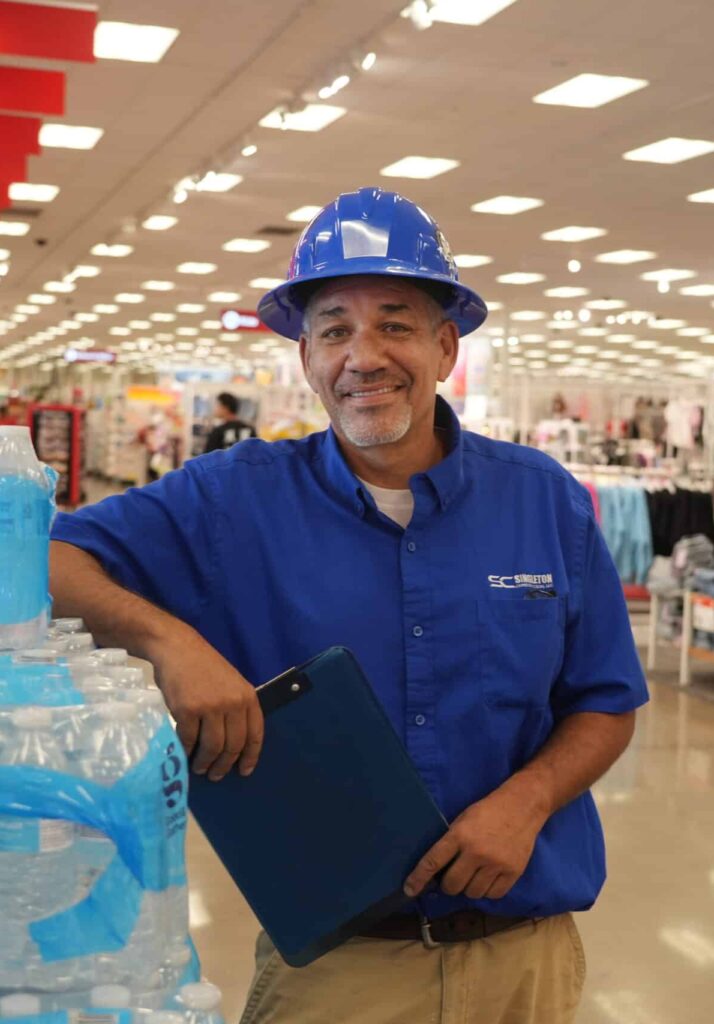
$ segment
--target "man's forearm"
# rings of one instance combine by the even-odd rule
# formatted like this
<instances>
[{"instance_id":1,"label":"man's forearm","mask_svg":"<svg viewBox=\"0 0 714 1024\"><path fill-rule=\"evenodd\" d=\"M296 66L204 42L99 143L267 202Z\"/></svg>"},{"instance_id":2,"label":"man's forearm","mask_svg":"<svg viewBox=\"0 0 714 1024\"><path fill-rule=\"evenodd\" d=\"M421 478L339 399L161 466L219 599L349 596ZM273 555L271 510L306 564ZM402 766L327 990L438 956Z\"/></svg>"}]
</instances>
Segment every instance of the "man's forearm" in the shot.
<instances>
[{"instance_id":1,"label":"man's forearm","mask_svg":"<svg viewBox=\"0 0 714 1024\"><path fill-rule=\"evenodd\" d=\"M81 616L98 642L106 646L122 646L132 654L154 661L163 645L179 639L184 632L193 634L191 627L137 595L130 592L110 578L96 559L81 549L67 543L53 541L50 547L50 590L53 596L53 613L55 617Z\"/></svg>"},{"instance_id":2,"label":"man's forearm","mask_svg":"<svg viewBox=\"0 0 714 1024\"><path fill-rule=\"evenodd\" d=\"M635 711L622 714L578 713L565 718L558 726L540 752L522 769L511 777L501 788L520 792L527 796L540 811L544 821L588 789L607 772L628 746L634 732Z\"/></svg>"}]
</instances>

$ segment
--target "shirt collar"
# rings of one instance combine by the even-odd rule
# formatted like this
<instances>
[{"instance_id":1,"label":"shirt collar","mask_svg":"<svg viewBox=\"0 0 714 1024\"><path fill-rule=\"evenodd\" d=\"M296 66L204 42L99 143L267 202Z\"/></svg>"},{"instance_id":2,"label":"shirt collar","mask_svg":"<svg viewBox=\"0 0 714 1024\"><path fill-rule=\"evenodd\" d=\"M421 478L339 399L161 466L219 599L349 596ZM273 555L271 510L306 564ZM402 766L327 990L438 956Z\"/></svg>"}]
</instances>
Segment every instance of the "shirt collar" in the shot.
<instances>
[{"instance_id":1,"label":"shirt collar","mask_svg":"<svg viewBox=\"0 0 714 1024\"><path fill-rule=\"evenodd\" d=\"M449 405L441 396L436 395L435 428L446 431L447 441L447 455L436 465L426 472L412 476L410 484L422 478L428 480L435 493L442 510L448 506L460 490L464 482L463 457L463 436L458 419ZM360 482L345 459L332 426L323 435L322 452L324 470L330 487L350 504L359 515L364 515L364 492Z\"/></svg>"}]
</instances>

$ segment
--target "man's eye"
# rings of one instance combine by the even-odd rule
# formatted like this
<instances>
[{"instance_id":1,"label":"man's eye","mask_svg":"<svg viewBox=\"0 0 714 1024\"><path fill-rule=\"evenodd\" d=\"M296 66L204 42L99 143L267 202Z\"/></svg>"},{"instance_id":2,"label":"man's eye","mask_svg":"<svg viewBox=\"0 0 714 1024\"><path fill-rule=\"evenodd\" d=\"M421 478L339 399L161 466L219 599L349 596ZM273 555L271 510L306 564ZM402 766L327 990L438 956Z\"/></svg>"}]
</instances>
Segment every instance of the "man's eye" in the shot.
<instances>
[{"instance_id":1,"label":"man's eye","mask_svg":"<svg viewBox=\"0 0 714 1024\"><path fill-rule=\"evenodd\" d=\"M384 329L391 333L400 333L407 332L411 329L407 325L398 323L388 323L384 325Z\"/></svg>"},{"instance_id":2,"label":"man's eye","mask_svg":"<svg viewBox=\"0 0 714 1024\"><path fill-rule=\"evenodd\" d=\"M341 327L336 327L327 330L320 336L323 338L329 340L338 340L346 336L347 332L345 328Z\"/></svg>"}]
</instances>

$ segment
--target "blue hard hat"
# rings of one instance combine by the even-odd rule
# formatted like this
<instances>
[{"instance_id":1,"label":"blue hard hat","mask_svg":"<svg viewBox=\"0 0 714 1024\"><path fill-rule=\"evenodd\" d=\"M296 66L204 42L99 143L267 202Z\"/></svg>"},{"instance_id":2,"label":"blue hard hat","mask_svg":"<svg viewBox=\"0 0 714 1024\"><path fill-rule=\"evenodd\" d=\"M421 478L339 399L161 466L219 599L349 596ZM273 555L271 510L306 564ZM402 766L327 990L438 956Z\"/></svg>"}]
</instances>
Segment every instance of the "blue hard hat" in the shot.
<instances>
[{"instance_id":1,"label":"blue hard hat","mask_svg":"<svg viewBox=\"0 0 714 1024\"><path fill-rule=\"evenodd\" d=\"M305 305L314 290L300 286L350 275L380 275L433 283L444 287L435 290L447 318L455 321L461 336L472 332L486 319L487 308L483 300L473 291L459 282L457 269L446 240L435 221L418 206L399 194L371 187L343 194L321 210L303 232L293 253L286 282L264 295L257 306L260 319L278 334L297 340L301 334Z\"/></svg>"}]
</instances>

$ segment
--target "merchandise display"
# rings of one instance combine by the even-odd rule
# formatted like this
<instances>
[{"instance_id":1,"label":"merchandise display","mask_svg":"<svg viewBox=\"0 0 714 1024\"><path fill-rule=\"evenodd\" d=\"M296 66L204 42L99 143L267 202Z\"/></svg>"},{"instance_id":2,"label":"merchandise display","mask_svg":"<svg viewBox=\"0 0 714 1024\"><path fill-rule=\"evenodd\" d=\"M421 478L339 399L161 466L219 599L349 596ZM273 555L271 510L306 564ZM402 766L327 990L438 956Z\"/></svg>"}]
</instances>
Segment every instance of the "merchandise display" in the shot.
<instances>
[{"instance_id":1,"label":"merchandise display","mask_svg":"<svg viewBox=\"0 0 714 1024\"><path fill-rule=\"evenodd\" d=\"M81 501L84 466L84 411L77 407L48 404L44 405L38 404L30 407L30 418L33 443L40 459L52 468L58 475L56 497L58 505L75 506Z\"/></svg>"}]
</instances>

